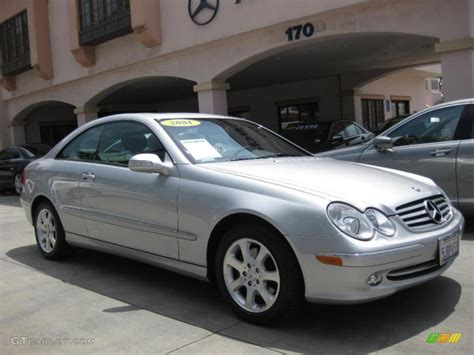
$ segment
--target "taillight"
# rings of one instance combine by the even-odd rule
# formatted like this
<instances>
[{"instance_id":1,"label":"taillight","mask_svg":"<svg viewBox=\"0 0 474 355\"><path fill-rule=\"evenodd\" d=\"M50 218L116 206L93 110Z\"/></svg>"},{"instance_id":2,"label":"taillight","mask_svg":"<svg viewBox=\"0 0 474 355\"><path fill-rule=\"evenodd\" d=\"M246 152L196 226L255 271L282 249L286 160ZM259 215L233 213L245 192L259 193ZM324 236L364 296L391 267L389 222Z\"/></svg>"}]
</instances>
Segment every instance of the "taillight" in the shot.
<instances>
[{"instance_id":1,"label":"taillight","mask_svg":"<svg viewBox=\"0 0 474 355\"><path fill-rule=\"evenodd\" d=\"M26 183L26 174L24 170L21 175L21 182L22 188Z\"/></svg>"}]
</instances>

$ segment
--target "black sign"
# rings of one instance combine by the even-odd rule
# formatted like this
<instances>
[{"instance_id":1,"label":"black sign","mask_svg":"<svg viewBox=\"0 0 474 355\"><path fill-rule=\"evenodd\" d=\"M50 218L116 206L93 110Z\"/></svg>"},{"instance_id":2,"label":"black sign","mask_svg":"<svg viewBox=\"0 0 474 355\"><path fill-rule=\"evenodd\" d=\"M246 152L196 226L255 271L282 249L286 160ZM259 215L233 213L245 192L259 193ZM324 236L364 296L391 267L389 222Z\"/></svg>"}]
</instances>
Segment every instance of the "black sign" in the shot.
<instances>
[{"instance_id":1,"label":"black sign","mask_svg":"<svg viewBox=\"0 0 474 355\"><path fill-rule=\"evenodd\" d=\"M217 14L219 5L219 0L188 0L188 12L190 17L192 21L198 25L205 25L211 22Z\"/></svg>"},{"instance_id":2,"label":"black sign","mask_svg":"<svg viewBox=\"0 0 474 355\"><path fill-rule=\"evenodd\" d=\"M304 37L308 38L313 36L316 33L324 32L326 29L326 25L324 21L319 21L314 24L309 22L307 23L294 26L288 28L285 33L287 35L288 41L298 40Z\"/></svg>"}]
</instances>

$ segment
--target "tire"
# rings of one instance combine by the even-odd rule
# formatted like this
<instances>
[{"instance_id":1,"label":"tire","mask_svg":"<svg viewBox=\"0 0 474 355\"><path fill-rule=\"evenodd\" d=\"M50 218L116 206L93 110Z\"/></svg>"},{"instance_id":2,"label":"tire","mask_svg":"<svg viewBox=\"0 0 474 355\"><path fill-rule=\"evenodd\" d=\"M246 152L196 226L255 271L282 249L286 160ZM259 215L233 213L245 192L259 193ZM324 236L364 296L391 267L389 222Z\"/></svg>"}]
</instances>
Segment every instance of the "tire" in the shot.
<instances>
[{"instance_id":1,"label":"tire","mask_svg":"<svg viewBox=\"0 0 474 355\"><path fill-rule=\"evenodd\" d=\"M219 288L225 299L231 306L238 316L248 322L259 324L269 324L283 319L292 317L298 313L300 307L304 302L304 284L299 265L291 248L281 235L270 228L257 224L249 224L235 227L226 232L218 247L216 257L216 280ZM244 258L242 251L247 246L248 256ZM251 261L246 264L244 261Z\"/></svg>"},{"instance_id":2,"label":"tire","mask_svg":"<svg viewBox=\"0 0 474 355\"><path fill-rule=\"evenodd\" d=\"M63 258L66 254L69 248L65 239L65 233L62 224L56 211L50 203L45 201L39 204L35 211L34 218L34 224L36 240L39 250L45 258L52 260L57 260Z\"/></svg>"},{"instance_id":3,"label":"tire","mask_svg":"<svg viewBox=\"0 0 474 355\"><path fill-rule=\"evenodd\" d=\"M22 190L21 181L21 172L16 172L14 176L14 190L17 195L21 195Z\"/></svg>"}]
</instances>

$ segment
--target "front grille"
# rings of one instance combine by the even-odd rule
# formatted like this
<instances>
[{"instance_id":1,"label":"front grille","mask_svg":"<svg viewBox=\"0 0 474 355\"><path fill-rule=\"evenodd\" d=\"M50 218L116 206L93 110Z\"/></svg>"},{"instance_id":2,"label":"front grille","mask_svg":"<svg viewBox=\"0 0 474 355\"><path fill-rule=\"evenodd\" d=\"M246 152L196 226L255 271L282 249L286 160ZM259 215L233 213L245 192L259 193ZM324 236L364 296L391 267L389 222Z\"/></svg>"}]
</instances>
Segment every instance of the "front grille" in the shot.
<instances>
[{"instance_id":1,"label":"front grille","mask_svg":"<svg viewBox=\"0 0 474 355\"><path fill-rule=\"evenodd\" d=\"M434 272L442 268L437 259L434 259L429 261L403 268L391 271L387 275L387 279L394 281L399 281L421 276Z\"/></svg>"},{"instance_id":2,"label":"front grille","mask_svg":"<svg viewBox=\"0 0 474 355\"><path fill-rule=\"evenodd\" d=\"M436 195L431 197L418 200L402 205L396 208L397 214L409 229L418 230L428 229L446 223L451 218L452 214L450 205L443 195ZM430 216L425 207L425 201L432 201L440 210L444 220L440 223L436 223Z\"/></svg>"}]
</instances>

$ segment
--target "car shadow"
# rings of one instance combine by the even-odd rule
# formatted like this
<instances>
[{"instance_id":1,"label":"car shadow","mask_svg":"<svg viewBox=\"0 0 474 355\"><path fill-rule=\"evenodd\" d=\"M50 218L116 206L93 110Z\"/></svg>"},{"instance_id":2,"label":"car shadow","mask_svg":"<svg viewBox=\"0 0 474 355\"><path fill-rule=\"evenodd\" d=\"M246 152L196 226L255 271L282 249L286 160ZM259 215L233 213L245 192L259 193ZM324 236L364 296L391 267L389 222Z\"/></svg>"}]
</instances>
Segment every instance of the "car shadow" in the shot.
<instances>
[{"instance_id":1,"label":"car shadow","mask_svg":"<svg viewBox=\"0 0 474 355\"><path fill-rule=\"evenodd\" d=\"M465 228L464 233L462 239L463 240L473 241L474 239L474 216L465 216Z\"/></svg>"},{"instance_id":2,"label":"car shadow","mask_svg":"<svg viewBox=\"0 0 474 355\"><path fill-rule=\"evenodd\" d=\"M319 353L365 353L377 351L418 335L420 336L420 344L425 342L426 331L443 321L453 312L461 294L461 285L447 277L440 277L425 284L401 292L385 299L365 304L353 305L306 305L304 310L292 320L265 327L248 324L236 318L212 284L196 280L148 265L112 255L77 248L66 260L57 262L44 259L38 251L35 244L8 250L7 255L15 261L62 281L123 302L124 306L102 310L106 313L132 312L143 309L240 340L266 347L275 348L285 352Z\"/></svg>"}]
</instances>

